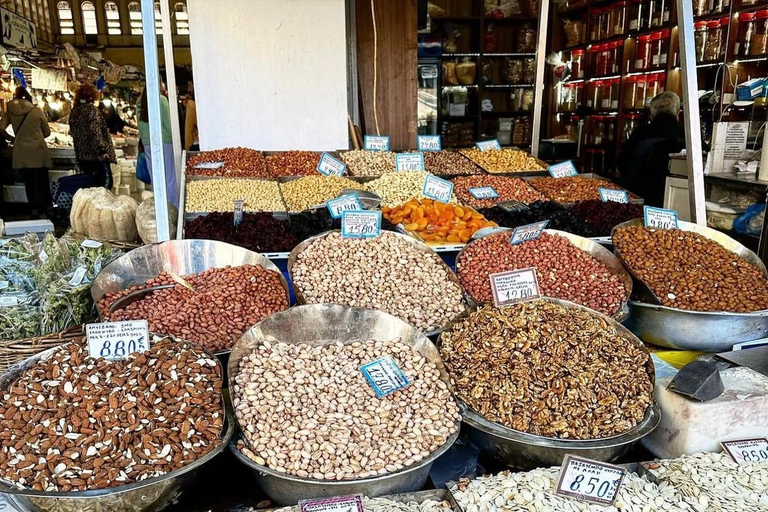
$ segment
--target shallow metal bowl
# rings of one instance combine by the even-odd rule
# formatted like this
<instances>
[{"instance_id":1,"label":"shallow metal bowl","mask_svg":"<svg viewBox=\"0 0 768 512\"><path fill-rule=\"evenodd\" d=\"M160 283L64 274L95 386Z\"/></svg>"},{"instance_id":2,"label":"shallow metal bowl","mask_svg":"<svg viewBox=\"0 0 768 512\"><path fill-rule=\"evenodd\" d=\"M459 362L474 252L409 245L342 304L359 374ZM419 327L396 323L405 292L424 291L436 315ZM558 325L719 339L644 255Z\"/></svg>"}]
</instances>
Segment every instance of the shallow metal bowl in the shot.
<instances>
[{"instance_id":1,"label":"shallow metal bowl","mask_svg":"<svg viewBox=\"0 0 768 512\"><path fill-rule=\"evenodd\" d=\"M146 510L159 510L177 498L184 490L192 485L199 469L227 447L235 431L235 419L228 411L220 444L205 455L182 468L158 477L106 489L71 492L50 492L20 489L7 480L0 479L0 493L5 493L5 497L20 510L26 510L32 512L114 512L118 511L139 512ZM46 350L12 366L0 376L0 392L8 389L18 378L23 371L48 358L61 349L63 345ZM222 395L222 404L226 403Z\"/></svg>"},{"instance_id":2,"label":"shallow metal bowl","mask_svg":"<svg viewBox=\"0 0 768 512\"><path fill-rule=\"evenodd\" d=\"M612 317L619 322L626 320L629 315L628 301L632 293L633 279L616 256L599 243L593 240L560 230L547 229L543 232L553 235L558 235L567 239L575 246L601 263L613 274L618 278L625 290L625 295L619 310ZM456 260L457 275L458 274L462 255L473 242L502 231L514 232L513 228L493 228L486 233L476 237L457 253ZM465 295L471 306L480 303L467 292Z\"/></svg>"},{"instance_id":3,"label":"shallow metal bowl","mask_svg":"<svg viewBox=\"0 0 768 512\"><path fill-rule=\"evenodd\" d=\"M420 330L393 316L377 310L356 308L327 304L294 306L289 310L274 314L255 325L238 340L234 346L229 361L229 388L233 394L241 359L251 353L263 341L297 344L325 345L337 340L347 343L363 339L389 340L398 337L439 368L441 379L450 387L450 381L436 347ZM271 499L280 504L295 504L301 499L325 497L361 493L369 497L420 490L424 484L434 461L454 443L459 433L457 424L457 430L446 443L421 461L400 471L376 477L354 480L319 480L288 475L257 464L237 449L235 440L231 445L232 450L241 462L253 470L258 483Z\"/></svg>"},{"instance_id":4,"label":"shallow metal bowl","mask_svg":"<svg viewBox=\"0 0 768 512\"><path fill-rule=\"evenodd\" d=\"M457 398L462 415L463 430L477 447L484 453L509 467L524 470L540 467L560 465L567 454L577 455L599 461L611 462L631 449L634 444L657 427L661 417L661 410L654 400L648 408L642 421L633 428L621 435L591 440L558 439L526 433L504 426L486 419L461 400ZM581 310L600 317L613 327L618 335L647 351L642 342L616 320L588 308L571 302L558 299L545 298L537 300L553 302L569 308ZM655 384L654 364L649 356L648 375ZM454 323L460 321L476 309L476 307L455 320Z\"/></svg>"},{"instance_id":5,"label":"shallow metal bowl","mask_svg":"<svg viewBox=\"0 0 768 512\"><path fill-rule=\"evenodd\" d=\"M680 309L644 302L629 300L630 315L625 323L629 329L644 341L656 345L677 349L710 352L730 351L735 344L768 337L768 309L749 313L719 312L706 312ZM678 220L679 229L697 233L716 242L758 268L766 275L766 267L756 254L722 232L692 223ZM612 233L624 227L644 225L643 219L635 219L616 226ZM646 284L640 283L640 286L647 288Z\"/></svg>"},{"instance_id":6,"label":"shallow metal bowl","mask_svg":"<svg viewBox=\"0 0 768 512\"><path fill-rule=\"evenodd\" d=\"M307 304L307 301L303 294L296 284L293 274L293 266L295 265L299 255L305 251L315 240L323 238L335 232L339 234L340 230L331 230L309 238L298 244L291 252L288 259L287 267L296 299L298 304ZM455 283L462 292L462 297L464 293L457 276L435 251L424 243L410 236L395 232L385 232L389 235L396 236L409 243L418 251L427 254L433 254L437 259L438 263L445 271L449 280ZM444 327L427 332L427 336L432 336L438 334ZM462 300L462 305L466 310L466 304Z\"/></svg>"}]
</instances>

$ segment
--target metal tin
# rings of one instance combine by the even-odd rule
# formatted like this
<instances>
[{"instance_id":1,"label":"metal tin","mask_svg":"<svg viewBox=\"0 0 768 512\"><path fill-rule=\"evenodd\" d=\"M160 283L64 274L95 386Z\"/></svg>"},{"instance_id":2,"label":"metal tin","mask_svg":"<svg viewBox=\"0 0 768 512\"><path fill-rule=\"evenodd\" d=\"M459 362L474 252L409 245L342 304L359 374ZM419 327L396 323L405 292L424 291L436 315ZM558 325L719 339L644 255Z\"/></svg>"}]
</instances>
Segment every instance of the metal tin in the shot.
<instances>
[{"instance_id":1,"label":"metal tin","mask_svg":"<svg viewBox=\"0 0 768 512\"><path fill-rule=\"evenodd\" d=\"M309 238L298 244L291 252L288 259L287 267L296 299L298 304L306 304L307 300L297 286L293 278L293 269L299 254L303 253L315 240L326 237L330 234L335 232L339 234L340 230L332 230ZM392 232L386 232L404 240L413 245L416 250L426 254L431 254L435 255L440 264L447 274L449 280L455 283L463 293L463 290L456 275L450 268L436 253L433 249L422 242L402 233ZM432 336L438 334L442 328L427 332L427 336ZM462 304L465 308L467 304Z\"/></svg>"},{"instance_id":2,"label":"metal tin","mask_svg":"<svg viewBox=\"0 0 768 512\"><path fill-rule=\"evenodd\" d=\"M590 239L586 238L563 231L550 229L545 229L544 232L553 235L558 235L568 239L571 243L579 249L587 253L602 264L613 274L619 279L625 290L625 297L619 310L613 315L613 319L619 322L625 321L629 315L629 311L628 302L632 292L633 281L631 277L617 257L604 247L598 243ZM479 236L473 240L458 253L456 257L457 274L458 274L462 255L469 245L475 241L499 232L500 231L515 231L511 228L497 228L496 230ZM464 293L470 305L478 304L479 302L469 295L469 293Z\"/></svg>"},{"instance_id":3,"label":"metal tin","mask_svg":"<svg viewBox=\"0 0 768 512\"><path fill-rule=\"evenodd\" d=\"M710 352L730 351L735 344L768 337L768 310L745 313L723 312L704 312L681 309L629 300L630 315L626 323L628 328L645 342L660 346L677 349ZM757 255L736 241L719 231L692 223L678 220L679 229L697 233L716 242L758 268L766 275L766 268ZM624 227L645 225L643 219L635 219L615 226L613 232Z\"/></svg>"},{"instance_id":4,"label":"metal tin","mask_svg":"<svg viewBox=\"0 0 768 512\"><path fill-rule=\"evenodd\" d=\"M146 510L159 510L174 500L193 483L198 470L226 448L235 431L235 421L233 416L228 413L220 444L202 457L182 468L158 477L106 489L72 492L50 492L20 489L5 479L0 479L0 493L5 493L5 497L18 505L20 509L32 512L67 512L71 511L108 512L121 511L140 512ZM0 390L7 390L23 371L48 358L64 345L49 349L12 366L0 376ZM226 403L222 395L222 404Z\"/></svg>"},{"instance_id":5,"label":"metal tin","mask_svg":"<svg viewBox=\"0 0 768 512\"><path fill-rule=\"evenodd\" d=\"M261 341L324 345L336 340L348 343L362 339L388 340L398 338L415 349L423 356L438 367L441 379L451 388L449 378L436 347L420 330L393 316L377 310L356 308L327 304L314 304L294 307L288 310L274 314L255 325L238 340L233 347L228 366L229 388L233 393L235 388L235 378L239 372L239 362L256 348ZM359 493L371 497L386 494L415 491L423 487L433 462L452 445L458 436L458 429L445 444L418 463L397 472L377 477L355 480L319 480L288 475L257 464L238 450L234 440L230 448L241 462L252 469L259 484L268 496L274 501L281 504L295 504L301 499L325 497Z\"/></svg>"},{"instance_id":6,"label":"metal tin","mask_svg":"<svg viewBox=\"0 0 768 512\"><path fill-rule=\"evenodd\" d=\"M559 466L567 453L605 462L613 461L630 450L635 443L658 427L661 416L661 411L655 400L648 408L642 421L632 429L623 434L611 437L591 440L578 440L550 438L518 431L488 420L473 410L464 402L457 398L462 414L462 429L480 450L508 467L524 470L545 466ZM644 345L629 330L613 319L583 306L571 302L558 299L545 298L541 299L575 309L579 309L600 317L622 337L647 351ZM655 377L652 359L649 358L648 374L655 385Z\"/></svg>"}]
</instances>

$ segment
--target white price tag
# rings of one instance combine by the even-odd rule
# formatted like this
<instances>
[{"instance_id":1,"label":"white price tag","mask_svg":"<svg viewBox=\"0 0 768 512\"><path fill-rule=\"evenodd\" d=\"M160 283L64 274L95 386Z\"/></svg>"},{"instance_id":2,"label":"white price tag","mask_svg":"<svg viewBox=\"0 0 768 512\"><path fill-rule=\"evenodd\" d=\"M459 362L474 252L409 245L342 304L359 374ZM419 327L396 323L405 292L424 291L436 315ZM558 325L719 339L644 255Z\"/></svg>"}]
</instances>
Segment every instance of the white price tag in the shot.
<instances>
[{"instance_id":1,"label":"white price tag","mask_svg":"<svg viewBox=\"0 0 768 512\"><path fill-rule=\"evenodd\" d=\"M148 325L147 320L133 320L129 321L86 324L86 333L90 356L96 358L100 357L109 360L116 360L123 359L132 353L147 351L150 347Z\"/></svg>"},{"instance_id":2,"label":"white price tag","mask_svg":"<svg viewBox=\"0 0 768 512\"><path fill-rule=\"evenodd\" d=\"M327 153L323 153L318 163L317 170L322 174L328 176L342 176L345 172L346 168L346 164L338 160Z\"/></svg>"},{"instance_id":3,"label":"white price tag","mask_svg":"<svg viewBox=\"0 0 768 512\"><path fill-rule=\"evenodd\" d=\"M605 505L613 505L626 473L626 469L621 467L609 464L567 454L562 464L554 494L566 496L580 500Z\"/></svg>"},{"instance_id":4,"label":"white price tag","mask_svg":"<svg viewBox=\"0 0 768 512\"><path fill-rule=\"evenodd\" d=\"M13 296L4 296L0 297L0 307L9 307L16 306L20 303L19 302L18 298Z\"/></svg>"},{"instance_id":5,"label":"white price tag","mask_svg":"<svg viewBox=\"0 0 768 512\"><path fill-rule=\"evenodd\" d=\"M476 147L481 151L492 150L501 150L501 145L497 139L492 139L494 140L482 141L476 143Z\"/></svg>"},{"instance_id":6,"label":"white price tag","mask_svg":"<svg viewBox=\"0 0 768 512\"><path fill-rule=\"evenodd\" d=\"M514 230L509 242L513 245L517 245L527 241L534 240L540 237L542 233L548 224L549 220L521 226L519 226Z\"/></svg>"},{"instance_id":7,"label":"white price tag","mask_svg":"<svg viewBox=\"0 0 768 512\"><path fill-rule=\"evenodd\" d=\"M364 512L363 501L362 494L351 495L328 498L311 499L299 501L300 512Z\"/></svg>"},{"instance_id":8,"label":"white price tag","mask_svg":"<svg viewBox=\"0 0 768 512\"><path fill-rule=\"evenodd\" d=\"M194 166L193 168L198 169L217 169L222 167L226 164L223 162L203 162Z\"/></svg>"},{"instance_id":9,"label":"white price tag","mask_svg":"<svg viewBox=\"0 0 768 512\"><path fill-rule=\"evenodd\" d=\"M426 197L444 203L449 203L452 195L454 186L452 182L439 178L430 174L425 178L422 194Z\"/></svg>"},{"instance_id":10,"label":"white price tag","mask_svg":"<svg viewBox=\"0 0 768 512\"><path fill-rule=\"evenodd\" d=\"M495 188L490 186L483 187L479 187L469 188L468 191L474 198L479 200L486 199L494 199L499 197L499 195Z\"/></svg>"},{"instance_id":11,"label":"white price tag","mask_svg":"<svg viewBox=\"0 0 768 512\"><path fill-rule=\"evenodd\" d=\"M44 263L48 260L48 256L44 249L41 249L40 253L39 254L39 258L42 263Z\"/></svg>"},{"instance_id":12,"label":"white price tag","mask_svg":"<svg viewBox=\"0 0 768 512\"><path fill-rule=\"evenodd\" d=\"M603 202L608 202L629 203L629 196L627 191L623 190L619 190L601 187L598 190L601 198Z\"/></svg>"},{"instance_id":13,"label":"white price tag","mask_svg":"<svg viewBox=\"0 0 768 512\"><path fill-rule=\"evenodd\" d=\"M358 198L355 194L347 194L331 200L327 201L326 205L333 219L341 218L344 211L364 210Z\"/></svg>"},{"instance_id":14,"label":"white price tag","mask_svg":"<svg viewBox=\"0 0 768 512\"><path fill-rule=\"evenodd\" d=\"M578 175L578 172L571 160L568 160L548 167L548 171L553 178L558 178L565 177L574 176Z\"/></svg>"},{"instance_id":15,"label":"white price tag","mask_svg":"<svg viewBox=\"0 0 768 512\"><path fill-rule=\"evenodd\" d=\"M401 153L396 155L396 169L398 172L403 171L425 171L423 153Z\"/></svg>"},{"instance_id":16,"label":"white price tag","mask_svg":"<svg viewBox=\"0 0 768 512\"><path fill-rule=\"evenodd\" d=\"M364 149L370 151L388 151L390 148L390 140L389 136L370 136L366 135L364 138Z\"/></svg>"},{"instance_id":17,"label":"white price tag","mask_svg":"<svg viewBox=\"0 0 768 512\"><path fill-rule=\"evenodd\" d=\"M68 282L70 286L79 286L82 282L86 274L87 270L86 268L81 266L76 269L72 277L69 282Z\"/></svg>"},{"instance_id":18,"label":"white price tag","mask_svg":"<svg viewBox=\"0 0 768 512\"><path fill-rule=\"evenodd\" d=\"M88 239L86 239L81 242L80 246L86 248L92 248L97 249L103 246L102 242L97 241Z\"/></svg>"},{"instance_id":19,"label":"white price tag","mask_svg":"<svg viewBox=\"0 0 768 512\"><path fill-rule=\"evenodd\" d=\"M441 142L441 136L437 135L419 135L418 138L418 149L421 151L439 151L442 149Z\"/></svg>"},{"instance_id":20,"label":"white price tag","mask_svg":"<svg viewBox=\"0 0 768 512\"><path fill-rule=\"evenodd\" d=\"M678 216L676 211L648 206L644 206L644 222L645 226L650 228L667 229L678 228Z\"/></svg>"},{"instance_id":21,"label":"white price tag","mask_svg":"<svg viewBox=\"0 0 768 512\"><path fill-rule=\"evenodd\" d=\"M238 199L234 200L233 211L234 209L233 216L233 224L236 226L240 224L243 220L244 206L244 199Z\"/></svg>"},{"instance_id":22,"label":"white price tag","mask_svg":"<svg viewBox=\"0 0 768 512\"><path fill-rule=\"evenodd\" d=\"M758 462L768 462L768 439L764 438L749 439L721 442L723 448L731 457L734 461L740 465Z\"/></svg>"},{"instance_id":23,"label":"white price tag","mask_svg":"<svg viewBox=\"0 0 768 512\"><path fill-rule=\"evenodd\" d=\"M523 300L535 299L541 297L536 271L534 267L493 274L489 276L495 306L500 307L513 304Z\"/></svg>"},{"instance_id":24,"label":"white price tag","mask_svg":"<svg viewBox=\"0 0 768 512\"><path fill-rule=\"evenodd\" d=\"M408 379L392 357L386 356L361 366L361 371L371 387L379 398L386 396L394 392L404 388L410 384Z\"/></svg>"},{"instance_id":25,"label":"white price tag","mask_svg":"<svg viewBox=\"0 0 768 512\"><path fill-rule=\"evenodd\" d=\"M381 211L344 211L342 214L342 237L363 238L373 238L379 236L381 231Z\"/></svg>"}]
</instances>

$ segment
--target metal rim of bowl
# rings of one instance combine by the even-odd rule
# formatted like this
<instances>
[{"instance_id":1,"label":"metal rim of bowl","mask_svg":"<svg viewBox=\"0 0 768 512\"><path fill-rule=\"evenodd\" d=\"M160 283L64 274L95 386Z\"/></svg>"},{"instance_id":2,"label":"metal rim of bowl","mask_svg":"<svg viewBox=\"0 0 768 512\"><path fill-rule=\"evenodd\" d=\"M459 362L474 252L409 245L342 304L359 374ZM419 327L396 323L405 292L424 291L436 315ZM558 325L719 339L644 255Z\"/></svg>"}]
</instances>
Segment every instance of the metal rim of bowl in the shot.
<instances>
[{"instance_id":1,"label":"metal rim of bowl","mask_svg":"<svg viewBox=\"0 0 768 512\"><path fill-rule=\"evenodd\" d=\"M227 402L223 393L220 393L222 407L225 414L225 424L220 435L220 443L203 456L178 469L160 476L109 488L67 492L59 491L51 492L20 488L14 483L8 480L0 478L0 483L4 487L0 489L0 493L39 498L88 499L111 496L152 486L183 475L196 469L211 460L225 449L234 435L237 422L233 414L226 406ZM40 361L48 358L68 344L66 343L39 353L11 366L4 374L10 373L19 368L24 371ZM224 369L220 360L204 347L196 345L210 357L217 362L223 376Z\"/></svg>"},{"instance_id":2,"label":"metal rim of bowl","mask_svg":"<svg viewBox=\"0 0 768 512\"><path fill-rule=\"evenodd\" d=\"M621 323L629 317L629 305L633 286L632 275L626 270L618 257L594 240L560 230L545 229L544 232L551 235L558 235L567 239L578 249L588 254L606 268L609 272L617 277L623 286L625 293L621 305L611 318ZM467 243L456 255L456 274L458 279L461 257L471 244L486 237L506 231L515 231L511 228L500 227L495 230L481 235ZM612 269L601 259L592 254L593 250L607 260L615 259L618 264L616 270ZM486 303L478 301L465 290L465 300L472 306ZM580 247L577 243L588 247L589 249ZM555 297L551 297L558 300L563 300Z\"/></svg>"},{"instance_id":3,"label":"metal rim of bowl","mask_svg":"<svg viewBox=\"0 0 768 512\"><path fill-rule=\"evenodd\" d=\"M313 304L317 304L308 302L294 280L293 267L297 260L299 255L304 252L315 241L328 236L333 233L340 233L341 230L330 230L308 238L296 245L289 255L287 264L287 268L296 300L298 305ZM412 237L397 232L387 231L390 234L400 238L411 244L419 251L428 254L432 254L437 260L442 269L446 272L448 279L455 284L458 288L462 298L461 305L464 310L456 315L458 316L468 309L468 305L465 299L466 293L460 283L458 277L434 250L422 242ZM444 325L436 329L424 332L428 336L438 335L453 319L447 321ZM408 323L406 319L402 321Z\"/></svg>"},{"instance_id":4,"label":"metal rim of bowl","mask_svg":"<svg viewBox=\"0 0 768 512\"><path fill-rule=\"evenodd\" d=\"M538 446L567 449L582 449L608 447L627 444L641 438L654 430L658 425L661 419L661 411L654 397L646 410L643 419L630 430L614 436L586 440L578 439L564 439L541 436L520 431L489 420L474 410L460 398L454 394L454 398L459 405L463 422L487 434L506 439ZM549 301L570 308L578 309L597 316L606 322L615 329L618 335L629 339L649 354L648 363L648 374L652 384L655 388L655 373L653 360L644 344L628 329L612 318L584 306L565 300L547 297L523 302ZM456 323L466 318L472 313L478 310L478 306L474 306L446 326L446 332ZM438 345L442 344L442 333L438 340Z\"/></svg>"}]
</instances>

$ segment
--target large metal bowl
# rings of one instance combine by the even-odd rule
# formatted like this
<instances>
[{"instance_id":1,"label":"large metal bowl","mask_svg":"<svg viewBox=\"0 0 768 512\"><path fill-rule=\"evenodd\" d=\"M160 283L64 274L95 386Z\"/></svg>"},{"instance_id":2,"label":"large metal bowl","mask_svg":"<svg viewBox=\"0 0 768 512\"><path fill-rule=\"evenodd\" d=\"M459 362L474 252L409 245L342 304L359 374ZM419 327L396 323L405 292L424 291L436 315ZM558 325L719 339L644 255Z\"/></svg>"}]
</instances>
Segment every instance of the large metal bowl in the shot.
<instances>
[{"instance_id":1,"label":"large metal bowl","mask_svg":"<svg viewBox=\"0 0 768 512\"><path fill-rule=\"evenodd\" d=\"M630 315L625 324L634 333L645 342L660 346L678 349L711 352L730 351L735 344L768 337L768 310L745 313L723 312L706 312L686 310L638 301L629 300ZM678 220L679 229L697 233L716 242L758 268L766 275L766 268L757 255L738 242L719 231L692 223ZM643 219L636 219L617 225L612 232L624 227L643 225Z\"/></svg>"},{"instance_id":2,"label":"large metal bowl","mask_svg":"<svg viewBox=\"0 0 768 512\"><path fill-rule=\"evenodd\" d=\"M340 230L331 230L309 238L298 244L291 252L288 259L287 267L296 299L298 304L307 304L307 301L303 294L296 284L293 274L293 266L295 265L299 255L305 251L315 240L323 238L335 232L340 232ZM456 275L451 269L435 251L424 243L409 236L401 233L393 232L385 232L389 235L396 236L412 245L416 250L425 254L429 254L434 255L439 263L445 271L449 280L456 284L464 295L463 290ZM427 336L432 336L437 335L441 331L443 327L427 332ZM466 304L462 301L462 305L466 308Z\"/></svg>"},{"instance_id":3,"label":"large metal bowl","mask_svg":"<svg viewBox=\"0 0 768 512\"><path fill-rule=\"evenodd\" d=\"M437 349L423 333L409 324L391 315L377 310L356 308L327 304L294 306L289 310L274 314L255 325L238 340L233 348L229 362L229 388L234 394L236 376L239 372L239 361L253 351L261 341L325 345L332 341L339 340L346 343L362 339L388 340L399 337L405 343L413 347L423 356L438 367L442 379L450 388L450 381ZM252 469L258 483L271 499L280 504L295 504L301 499L325 497L361 493L369 497L420 490L424 484L434 461L452 445L458 436L458 427L456 433L442 446L421 461L400 471L372 478L339 481L321 480L291 476L257 464L237 449L235 440L230 447L241 462Z\"/></svg>"},{"instance_id":4,"label":"large metal bowl","mask_svg":"<svg viewBox=\"0 0 768 512\"><path fill-rule=\"evenodd\" d=\"M560 465L567 454L577 455L594 460L608 462L615 460L630 450L633 445L656 428L661 418L660 408L655 401L649 406L642 421L626 433L612 437L589 440L558 439L531 434L512 429L486 419L461 400L457 398L462 415L463 430L477 447L488 456L509 467L524 470L528 470L538 467ZM645 346L626 328L612 318L578 304L558 299L546 298L537 300L549 301L571 308L589 312L602 318L623 338L646 350ZM648 375L655 384L653 363L649 357ZM452 323L460 321L477 308L473 308Z\"/></svg>"},{"instance_id":5,"label":"large metal bowl","mask_svg":"<svg viewBox=\"0 0 768 512\"><path fill-rule=\"evenodd\" d=\"M202 457L182 468L158 477L106 489L74 492L49 492L20 489L7 480L0 479L0 493L4 493L6 498L20 510L26 510L30 512L140 512L146 510L159 510L177 498L184 490L192 485L199 469L224 450L229 443L235 431L235 421L233 416L228 413L219 445ZM6 390L25 370L50 357L62 347L60 346L46 350L12 366L0 376L0 391ZM221 404L225 404L223 395Z\"/></svg>"},{"instance_id":6,"label":"large metal bowl","mask_svg":"<svg viewBox=\"0 0 768 512\"><path fill-rule=\"evenodd\" d=\"M628 300L632 292L633 279L616 256L599 243L590 239L560 230L546 229L543 232L553 235L558 235L567 239L575 246L601 263L613 274L619 279L625 290L625 297L619 310L612 316L617 322L622 322L628 318L629 314ZM473 242L502 231L515 231L511 228L493 228L495 229L475 238L457 253L456 260L457 275L458 274L462 255ZM466 292L466 296L470 305L481 303Z\"/></svg>"}]
</instances>

